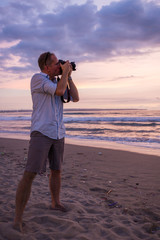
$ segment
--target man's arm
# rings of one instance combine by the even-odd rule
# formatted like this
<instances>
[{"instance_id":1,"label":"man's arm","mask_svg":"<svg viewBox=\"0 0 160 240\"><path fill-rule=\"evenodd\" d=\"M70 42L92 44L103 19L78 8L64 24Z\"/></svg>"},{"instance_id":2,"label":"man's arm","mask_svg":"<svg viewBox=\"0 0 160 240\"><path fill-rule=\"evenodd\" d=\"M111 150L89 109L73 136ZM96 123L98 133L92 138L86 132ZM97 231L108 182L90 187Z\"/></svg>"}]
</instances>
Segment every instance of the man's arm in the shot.
<instances>
[{"instance_id":1,"label":"man's arm","mask_svg":"<svg viewBox=\"0 0 160 240\"><path fill-rule=\"evenodd\" d=\"M68 60L66 63L62 65L63 64L60 64L62 69L62 75L58 83L57 82L57 87L55 93L55 94L59 96L63 96L67 87L68 79L68 75L71 70L71 66Z\"/></svg>"},{"instance_id":2,"label":"man's arm","mask_svg":"<svg viewBox=\"0 0 160 240\"><path fill-rule=\"evenodd\" d=\"M79 94L77 88L72 79L70 75L68 78L68 81L70 90L70 94L73 100L73 102L78 102L79 100Z\"/></svg>"}]
</instances>

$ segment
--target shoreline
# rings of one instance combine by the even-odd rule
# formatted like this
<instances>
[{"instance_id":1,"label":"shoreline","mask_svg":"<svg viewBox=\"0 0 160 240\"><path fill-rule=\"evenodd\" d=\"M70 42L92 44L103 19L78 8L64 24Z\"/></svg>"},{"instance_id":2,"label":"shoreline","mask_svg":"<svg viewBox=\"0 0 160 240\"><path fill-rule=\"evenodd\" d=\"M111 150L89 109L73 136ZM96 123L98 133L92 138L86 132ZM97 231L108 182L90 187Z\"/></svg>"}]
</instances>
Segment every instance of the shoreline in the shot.
<instances>
[{"instance_id":1,"label":"shoreline","mask_svg":"<svg viewBox=\"0 0 160 240\"><path fill-rule=\"evenodd\" d=\"M123 144L113 142L109 142L100 140L101 141L94 140L78 139L74 139L66 138L66 143L69 144L77 145L81 146L85 146L99 148L109 149L114 150L118 150L130 152L144 154L149 155L160 156L160 150L158 149L154 149L142 147L134 146Z\"/></svg>"},{"instance_id":2,"label":"shoreline","mask_svg":"<svg viewBox=\"0 0 160 240\"><path fill-rule=\"evenodd\" d=\"M72 138L67 138L66 136L65 141L65 143L68 144L80 146L85 146L106 149L116 150L120 150L130 152L143 154L156 156L160 156L160 151L159 149L147 148L139 146L140 147L136 146L130 145L106 141L100 140L93 140ZM29 135L23 136L8 136L8 134L4 135L5 136L0 136L0 138L15 139L20 140L24 140L29 141L30 137Z\"/></svg>"}]
</instances>

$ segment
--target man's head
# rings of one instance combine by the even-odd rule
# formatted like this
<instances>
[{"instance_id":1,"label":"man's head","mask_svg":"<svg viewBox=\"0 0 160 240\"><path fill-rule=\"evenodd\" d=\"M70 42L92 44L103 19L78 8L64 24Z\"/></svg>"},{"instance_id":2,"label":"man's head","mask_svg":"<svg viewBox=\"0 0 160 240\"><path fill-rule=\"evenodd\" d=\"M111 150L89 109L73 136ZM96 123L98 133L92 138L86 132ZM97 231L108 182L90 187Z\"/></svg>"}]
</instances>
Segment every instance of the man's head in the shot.
<instances>
[{"instance_id":1,"label":"man's head","mask_svg":"<svg viewBox=\"0 0 160 240\"><path fill-rule=\"evenodd\" d=\"M50 77L51 78L52 78L60 74L61 72L61 70L59 62L56 56L55 55L55 54L49 52L45 52L40 55L38 60L38 64L42 72L47 73Z\"/></svg>"}]
</instances>

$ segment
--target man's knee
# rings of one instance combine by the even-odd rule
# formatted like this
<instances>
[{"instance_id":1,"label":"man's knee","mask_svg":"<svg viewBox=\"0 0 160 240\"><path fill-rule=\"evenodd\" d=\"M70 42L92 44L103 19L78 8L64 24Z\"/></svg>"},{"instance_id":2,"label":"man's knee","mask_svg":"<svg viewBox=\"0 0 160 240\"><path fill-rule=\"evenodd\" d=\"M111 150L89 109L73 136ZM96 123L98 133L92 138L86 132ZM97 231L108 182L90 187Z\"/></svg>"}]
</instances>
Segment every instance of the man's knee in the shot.
<instances>
[{"instance_id":1,"label":"man's knee","mask_svg":"<svg viewBox=\"0 0 160 240\"><path fill-rule=\"evenodd\" d=\"M25 171L23 175L23 178L25 181L32 182L37 174L37 173Z\"/></svg>"}]
</instances>

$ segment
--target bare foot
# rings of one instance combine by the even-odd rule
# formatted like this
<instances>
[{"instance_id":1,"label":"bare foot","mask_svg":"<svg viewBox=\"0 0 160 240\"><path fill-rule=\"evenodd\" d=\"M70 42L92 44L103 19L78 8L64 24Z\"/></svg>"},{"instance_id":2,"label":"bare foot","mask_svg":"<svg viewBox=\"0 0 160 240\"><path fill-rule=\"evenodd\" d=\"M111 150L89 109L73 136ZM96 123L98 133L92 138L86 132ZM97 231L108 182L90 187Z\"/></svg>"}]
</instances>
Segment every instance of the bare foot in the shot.
<instances>
[{"instance_id":1,"label":"bare foot","mask_svg":"<svg viewBox=\"0 0 160 240\"><path fill-rule=\"evenodd\" d=\"M52 207L51 205L51 210L58 210L63 212L67 212L67 209L63 206L64 205L59 204L55 205L55 207Z\"/></svg>"}]
</instances>

